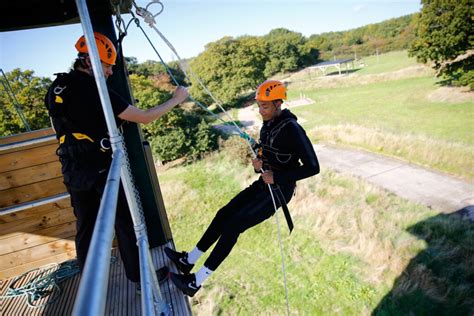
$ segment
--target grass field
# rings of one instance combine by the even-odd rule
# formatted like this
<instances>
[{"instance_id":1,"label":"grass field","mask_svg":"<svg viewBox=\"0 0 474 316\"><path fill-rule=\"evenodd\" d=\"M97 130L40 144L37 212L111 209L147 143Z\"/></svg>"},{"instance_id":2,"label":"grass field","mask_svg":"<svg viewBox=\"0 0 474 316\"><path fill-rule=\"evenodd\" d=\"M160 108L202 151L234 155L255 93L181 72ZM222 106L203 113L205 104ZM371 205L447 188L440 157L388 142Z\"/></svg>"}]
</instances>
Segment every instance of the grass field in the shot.
<instances>
[{"instance_id":1,"label":"grass field","mask_svg":"<svg viewBox=\"0 0 474 316\"><path fill-rule=\"evenodd\" d=\"M454 216L438 215L435 211L406 201L355 178L325 171L321 175L302 181L297 188L297 194L289 204L296 228L290 237L281 215L280 219L284 244L291 315L368 315L372 313L379 315L424 315L431 311L447 315L467 315L474 309L474 273L472 267L474 263L474 227ZM284 315L286 310L275 219L272 218L242 235L232 253L191 301L195 315ZM176 245L179 250L190 250L196 243L218 209L256 177L253 171L222 152L190 165L172 168L159 174L162 189Z\"/></svg>"},{"instance_id":2,"label":"grass field","mask_svg":"<svg viewBox=\"0 0 474 316\"><path fill-rule=\"evenodd\" d=\"M280 219L283 238L291 315L474 315L474 226L456 214L440 214L435 210L409 202L357 178L323 169L322 174L298 183L297 193L289 204L295 225L293 233L289 237L282 215ZM289 76L290 99L298 99L302 94L315 100L314 104L292 108L300 118L312 141L316 143L330 143L359 148L392 156L469 179L474 179L474 142L471 125L474 120L474 102L449 90L440 90L430 69L416 64L402 52L394 52L365 60L366 67L349 75L323 77L311 77L303 71ZM195 315L285 315L286 309L275 217L243 234L231 254L191 301ZM196 244L217 210L257 177L249 166L241 165L234 152L225 149L193 164L171 168L158 173L176 245L179 250L190 250ZM197 263L198 268L205 261L205 256Z\"/></svg>"},{"instance_id":3,"label":"grass field","mask_svg":"<svg viewBox=\"0 0 474 316\"><path fill-rule=\"evenodd\" d=\"M451 100L447 95L447 100L436 98L436 92L440 89L430 70L423 68L413 68L414 61L406 56L406 51L379 56L379 64L370 65L374 58L368 59L368 66L351 76L333 76L312 80L294 78L289 87L289 98L297 99L302 94L314 100L313 104L292 109L299 117L305 119L304 126L314 142L327 142L362 148L367 150L392 156L468 179L474 180L474 135L471 127L474 121L474 97L473 93L455 91ZM413 67L404 71L401 66ZM383 70L393 72L379 73Z\"/></svg>"}]
</instances>

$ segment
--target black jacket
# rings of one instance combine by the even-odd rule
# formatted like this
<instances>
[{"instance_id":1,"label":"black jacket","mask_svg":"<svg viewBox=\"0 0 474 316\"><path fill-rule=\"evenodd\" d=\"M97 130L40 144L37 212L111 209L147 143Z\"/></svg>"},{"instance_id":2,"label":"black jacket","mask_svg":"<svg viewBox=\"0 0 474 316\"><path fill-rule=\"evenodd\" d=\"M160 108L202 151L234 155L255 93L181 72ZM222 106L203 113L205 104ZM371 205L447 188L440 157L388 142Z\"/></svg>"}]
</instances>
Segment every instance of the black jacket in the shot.
<instances>
[{"instance_id":1,"label":"black jacket","mask_svg":"<svg viewBox=\"0 0 474 316\"><path fill-rule=\"evenodd\" d=\"M263 170L272 170L274 174L274 183L281 185L292 184L299 180L318 174L320 171L319 163L314 149L303 128L297 122L297 117L285 108L278 117L270 121L264 122L260 132L261 157L264 163Z\"/></svg>"}]
</instances>

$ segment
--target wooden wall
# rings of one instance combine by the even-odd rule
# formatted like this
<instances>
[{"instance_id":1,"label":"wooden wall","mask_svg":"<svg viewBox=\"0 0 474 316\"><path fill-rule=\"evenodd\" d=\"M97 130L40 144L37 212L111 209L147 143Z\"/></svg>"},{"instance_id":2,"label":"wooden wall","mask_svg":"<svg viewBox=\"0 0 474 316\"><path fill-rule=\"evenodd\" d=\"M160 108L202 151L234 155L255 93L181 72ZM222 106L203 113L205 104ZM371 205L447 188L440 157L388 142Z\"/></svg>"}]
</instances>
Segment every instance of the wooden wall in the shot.
<instances>
[{"instance_id":1,"label":"wooden wall","mask_svg":"<svg viewBox=\"0 0 474 316\"><path fill-rule=\"evenodd\" d=\"M0 216L0 279L8 278L49 263L60 262L75 257L75 246L74 242L75 230L75 220L69 198L10 214ZM10 206L24 203L66 192L60 168L60 164L56 155L57 142L56 139L14 149L0 151L0 210ZM0 138L0 145L46 136L54 134L51 128L8 137Z\"/></svg>"}]
</instances>

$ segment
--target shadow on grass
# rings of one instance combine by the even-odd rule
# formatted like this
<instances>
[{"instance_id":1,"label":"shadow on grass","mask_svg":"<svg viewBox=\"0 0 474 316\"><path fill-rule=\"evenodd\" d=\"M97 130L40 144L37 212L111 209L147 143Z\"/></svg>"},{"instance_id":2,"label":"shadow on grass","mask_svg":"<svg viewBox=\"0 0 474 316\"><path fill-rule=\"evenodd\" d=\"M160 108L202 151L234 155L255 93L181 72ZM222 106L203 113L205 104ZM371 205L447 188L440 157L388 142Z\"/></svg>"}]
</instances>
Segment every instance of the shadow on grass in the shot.
<instances>
[{"instance_id":1,"label":"shadow on grass","mask_svg":"<svg viewBox=\"0 0 474 316\"><path fill-rule=\"evenodd\" d=\"M470 206L451 214L441 214L420 222L408 228L409 233L425 240L428 247L412 259L404 271L396 280L392 289L382 300L371 315L474 315L474 221L468 219L468 210L474 206Z\"/></svg>"}]
</instances>

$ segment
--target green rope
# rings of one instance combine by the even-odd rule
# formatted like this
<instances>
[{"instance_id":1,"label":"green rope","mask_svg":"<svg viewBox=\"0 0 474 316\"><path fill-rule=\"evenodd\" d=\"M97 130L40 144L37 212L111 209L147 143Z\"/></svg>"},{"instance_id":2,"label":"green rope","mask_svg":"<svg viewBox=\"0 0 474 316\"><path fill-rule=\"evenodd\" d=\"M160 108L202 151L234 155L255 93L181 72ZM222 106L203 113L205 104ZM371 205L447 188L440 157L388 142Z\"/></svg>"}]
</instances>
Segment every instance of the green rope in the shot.
<instances>
[{"instance_id":1,"label":"green rope","mask_svg":"<svg viewBox=\"0 0 474 316\"><path fill-rule=\"evenodd\" d=\"M252 146L256 144L256 141L249 135L242 130L237 125L234 121L230 122L224 120L213 112L207 107L194 98L190 94L189 99L192 101L216 119L222 122L227 126L235 127L238 134L242 138L246 141ZM165 69L177 87L179 84L168 65L164 61L156 48L144 30L141 26L139 21L131 11L132 19L136 24L139 29L140 29L154 51L160 60Z\"/></svg>"},{"instance_id":2,"label":"green rope","mask_svg":"<svg viewBox=\"0 0 474 316\"><path fill-rule=\"evenodd\" d=\"M2 298L13 298L21 296L26 296L28 305L36 308L45 306L56 302L59 298L62 292L61 288L59 284L79 273L79 268L76 260L71 260L58 264L54 264L30 270L19 276L15 277L13 281L10 285L5 295L0 296ZM15 285L25 278L29 274L34 271L38 271L37 275L21 287L15 287ZM52 297L45 303L35 305L35 302L50 295Z\"/></svg>"},{"instance_id":3,"label":"green rope","mask_svg":"<svg viewBox=\"0 0 474 316\"><path fill-rule=\"evenodd\" d=\"M28 306L36 308L43 307L55 303L60 298L62 291L60 284L80 273L79 267L76 259L72 259L59 264L52 264L30 270L14 278L5 295L0 296L1 299L8 298L14 298L24 296L26 296ZM31 273L37 271L38 271L36 276L34 277L21 287L15 287L15 285L25 278ZM35 304L35 302L48 296L52 296L44 304ZM111 264L117 262L118 258L112 255L111 260Z\"/></svg>"}]
</instances>

